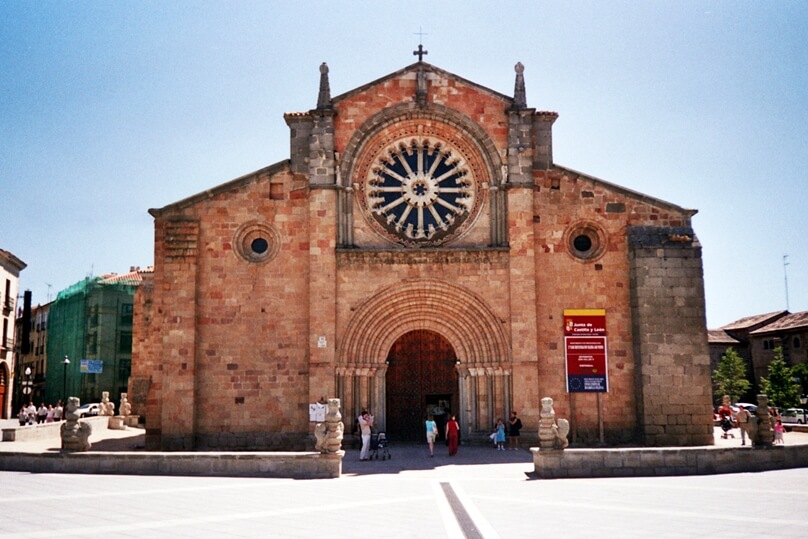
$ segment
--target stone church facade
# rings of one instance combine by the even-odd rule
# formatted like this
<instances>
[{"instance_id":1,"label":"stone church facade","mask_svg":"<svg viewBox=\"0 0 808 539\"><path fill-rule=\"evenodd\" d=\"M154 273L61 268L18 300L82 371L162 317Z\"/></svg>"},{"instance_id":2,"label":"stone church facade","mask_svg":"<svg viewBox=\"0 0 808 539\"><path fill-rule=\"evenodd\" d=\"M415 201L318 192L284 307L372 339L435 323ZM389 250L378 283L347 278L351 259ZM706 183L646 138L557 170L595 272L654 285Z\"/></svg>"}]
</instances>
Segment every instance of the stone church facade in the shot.
<instances>
[{"instance_id":1,"label":"stone church facade","mask_svg":"<svg viewBox=\"0 0 808 539\"><path fill-rule=\"evenodd\" d=\"M317 107L309 111L284 115L290 130L290 158L149 213L155 219L155 273L137 292L130 402L146 421L148 448L169 450L228 448L299 449L313 445L308 405L333 397L341 398L346 434L361 409L369 409L392 440L423 440L423 417L457 415L464 440L484 439L498 419L518 411L528 440L536 439L541 397L553 397L557 416L570 418L574 443L633 441L647 445L699 445L712 443L711 391L700 246L690 223L695 212L554 164L552 126L559 115L527 107L523 67L517 63L514 96L507 96L420 61L332 99L326 64L321 65ZM605 312L608 347L608 392L567 392L563 311L569 309L598 309Z\"/></svg>"}]
</instances>

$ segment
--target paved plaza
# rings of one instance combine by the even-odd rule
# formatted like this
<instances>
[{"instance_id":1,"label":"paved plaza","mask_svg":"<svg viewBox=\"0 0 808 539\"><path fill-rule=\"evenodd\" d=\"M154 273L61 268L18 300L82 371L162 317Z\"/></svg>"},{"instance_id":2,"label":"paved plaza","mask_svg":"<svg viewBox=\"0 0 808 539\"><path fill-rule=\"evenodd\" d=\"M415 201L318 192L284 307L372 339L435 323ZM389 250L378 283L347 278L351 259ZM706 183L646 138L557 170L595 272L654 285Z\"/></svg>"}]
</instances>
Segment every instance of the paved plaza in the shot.
<instances>
[{"instance_id":1,"label":"paved plaza","mask_svg":"<svg viewBox=\"0 0 808 539\"><path fill-rule=\"evenodd\" d=\"M37 474L22 472L0 472L0 501L5 509L0 524L0 538L80 537L89 538L323 537L336 538L378 537L483 538L562 537L808 537L808 513L803 510L808 492L808 469L708 476L542 480L533 475L532 456L528 450L499 452L487 447L461 446L458 456L449 458L445 447L439 446L433 459L428 456L425 446L391 444L392 460L358 462L358 450L347 450L341 478L318 480L101 475ZM135 429L108 432L103 440L93 440L93 449L122 450L135 448L143 436ZM5 451L53 450L47 443L0 442L0 459ZM786 443L807 443L808 434L786 433ZM739 445L741 441L717 439L718 445Z\"/></svg>"}]
</instances>

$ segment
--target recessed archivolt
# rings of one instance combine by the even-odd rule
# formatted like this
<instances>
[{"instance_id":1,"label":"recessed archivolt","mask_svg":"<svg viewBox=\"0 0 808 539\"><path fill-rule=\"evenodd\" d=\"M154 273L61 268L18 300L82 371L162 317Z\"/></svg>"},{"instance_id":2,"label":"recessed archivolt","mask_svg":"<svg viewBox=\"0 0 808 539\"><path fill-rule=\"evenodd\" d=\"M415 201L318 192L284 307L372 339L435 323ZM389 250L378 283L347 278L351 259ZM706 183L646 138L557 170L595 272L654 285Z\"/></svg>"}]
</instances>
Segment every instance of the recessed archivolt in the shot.
<instances>
[{"instance_id":1,"label":"recessed archivolt","mask_svg":"<svg viewBox=\"0 0 808 539\"><path fill-rule=\"evenodd\" d=\"M460 360L466 365L490 365L510 362L510 353L502 323L482 299L465 289L442 281L421 279L400 283L380 291L358 308L350 321L339 350L339 364L380 364L384 362L394 342L402 335L412 330L425 329L439 333L450 342Z\"/></svg>"},{"instance_id":2,"label":"recessed archivolt","mask_svg":"<svg viewBox=\"0 0 808 539\"><path fill-rule=\"evenodd\" d=\"M484 129L470 118L454 110L439 104L429 104L424 108L417 108L412 103L396 105L378 112L363 123L354 133L346 147L340 166L342 180L347 186L362 174L355 175L358 156L364 154L374 155L364 147L378 138L379 134L386 130L393 130L398 138L400 130L408 125L414 126L445 138L449 141L462 146L470 144L470 148L482 158L484 165L475 171L479 181L485 181L498 186L501 182L500 171L503 165L496 147Z\"/></svg>"}]
</instances>

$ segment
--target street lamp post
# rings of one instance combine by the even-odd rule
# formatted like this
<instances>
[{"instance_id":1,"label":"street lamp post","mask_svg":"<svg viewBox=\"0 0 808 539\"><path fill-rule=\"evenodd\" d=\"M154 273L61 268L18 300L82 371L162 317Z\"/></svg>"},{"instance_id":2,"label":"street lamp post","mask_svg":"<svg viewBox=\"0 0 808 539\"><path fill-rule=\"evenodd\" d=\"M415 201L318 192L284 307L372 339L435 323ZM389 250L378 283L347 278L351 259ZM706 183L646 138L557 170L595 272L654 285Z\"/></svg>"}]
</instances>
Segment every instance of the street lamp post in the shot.
<instances>
[{"instance_id":1,"label":"street lamp post","mask_svg":"<svg viewBox=\"0 0 808 539\"><path fill-rule=\"evenodd\" d=\"M23 387L22 392L25 397L23 397L23 400L30 399L32 398L32 383L31 379L32 373L30 366L27 366L24 371L25 379L22 383Z\"/></svg>"},{"instance_id":2,"label":"street lamp post","mask_svg":"<svg viewBox=\"0 0 808 539\"><path fill-rule=\"evenodd\" d=\"M63 406L66 411L67 399L67 393L66 389L67 381L67 368L70 363L69 357L65 354L63 362Z\"/></svg>"}]
</instances>

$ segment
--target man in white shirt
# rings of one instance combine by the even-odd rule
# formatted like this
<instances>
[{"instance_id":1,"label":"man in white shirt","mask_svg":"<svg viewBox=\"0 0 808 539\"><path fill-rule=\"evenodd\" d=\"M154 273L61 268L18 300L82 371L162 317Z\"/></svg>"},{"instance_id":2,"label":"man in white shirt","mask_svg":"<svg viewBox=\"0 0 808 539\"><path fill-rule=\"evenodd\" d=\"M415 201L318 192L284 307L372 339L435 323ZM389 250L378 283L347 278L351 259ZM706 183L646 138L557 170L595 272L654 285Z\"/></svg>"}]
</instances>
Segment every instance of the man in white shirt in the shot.
<instances>
[{"instance_id":1,"label":"man in white shirt","mask_svg":"<svg viewBox=\"0 0 808 539\"><path fill-rule=\"evenodd\" d=\"M41 403L39 408L38 408L36 413L37 417L37 424L44 423L46 422L47 415L48 411L46 406L42 403Z\"/></svg>"},{"instance_id":2,"label":"man in white shirt","mask_svg":"<svg viewBox=\"0 0 808 539\"><path fill-rule=\"evenodd\" d=\"M28 417L28 421L29 425L35 424L36 420L37 413L37 409L33 402L30 402L26 410Z\"/></svg>"}]
</instances>

